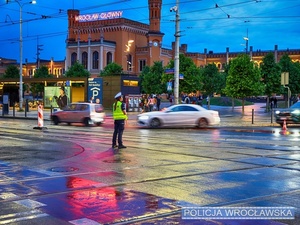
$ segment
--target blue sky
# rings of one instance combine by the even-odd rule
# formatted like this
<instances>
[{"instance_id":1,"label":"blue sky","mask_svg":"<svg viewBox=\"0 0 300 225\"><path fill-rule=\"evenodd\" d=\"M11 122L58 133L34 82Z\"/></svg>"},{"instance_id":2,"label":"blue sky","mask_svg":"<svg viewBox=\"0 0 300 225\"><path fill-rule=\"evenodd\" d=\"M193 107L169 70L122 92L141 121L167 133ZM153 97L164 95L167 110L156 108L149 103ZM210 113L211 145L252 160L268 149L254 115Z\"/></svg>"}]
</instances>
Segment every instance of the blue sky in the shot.
<instances>
[{"instance_id":1,"label":"blue sky","mask_svg":"<svg viewBox=\"0 0 300 225\"><path fill-rule=\"evenodd\" d=\"M244 51L246 42L243 38L247 36L248 30L249 46L253 46L253 50L273 50L275 44L280 49L300 49L300 0L179 0L180 28L181 33L180 44L188 44L188 52L196 52L203 53L204 49L215 52L225 52L228 46L232 53ZM79 9L81 14L96 13L123 10L123 17L144 23L149 24L148 15L148 1L144 0L97 0L67 0L37 0L35 5L30 4L25 0L18 0L23 6L23 63L27 57L29 62L35 62L37 57L37 46L42 49L40 53L40 58L50 60L52 56L56 60L63 60L66 53L65 49L68 26L67 9ZM0 57L19 60L19 34L20 6L13 0L6 5L6 0L0 0ZM171 44L174 40L175 26L175 12L170 12L170 8L176 5L176 0L163 0L162 10L161 31L166 34L163 39L163 47L171 49Z\"/></svg>"}]
</instances>

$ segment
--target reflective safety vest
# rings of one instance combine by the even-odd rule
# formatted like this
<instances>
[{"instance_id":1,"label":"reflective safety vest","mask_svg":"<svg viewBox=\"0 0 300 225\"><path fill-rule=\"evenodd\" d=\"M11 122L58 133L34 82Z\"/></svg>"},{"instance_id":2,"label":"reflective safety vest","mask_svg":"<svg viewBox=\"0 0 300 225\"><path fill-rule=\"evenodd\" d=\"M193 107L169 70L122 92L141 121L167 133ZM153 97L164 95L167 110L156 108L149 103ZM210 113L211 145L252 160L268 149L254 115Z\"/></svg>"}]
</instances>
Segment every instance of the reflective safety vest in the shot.
<instances>
[{"instance_id":1,"label":"reflective safety vest","mask_svg":"<svg viewBox=\"0 0 300 225\"><path fill-rule=\"evenodd\" d=\"M116 120L127 120L127 115L124 114L122 108L121 109L122 105L122 102L118 101L117 104L116 108L114 111L115 104L113 104L113 119Z\"/></svg>"}]
</instances>

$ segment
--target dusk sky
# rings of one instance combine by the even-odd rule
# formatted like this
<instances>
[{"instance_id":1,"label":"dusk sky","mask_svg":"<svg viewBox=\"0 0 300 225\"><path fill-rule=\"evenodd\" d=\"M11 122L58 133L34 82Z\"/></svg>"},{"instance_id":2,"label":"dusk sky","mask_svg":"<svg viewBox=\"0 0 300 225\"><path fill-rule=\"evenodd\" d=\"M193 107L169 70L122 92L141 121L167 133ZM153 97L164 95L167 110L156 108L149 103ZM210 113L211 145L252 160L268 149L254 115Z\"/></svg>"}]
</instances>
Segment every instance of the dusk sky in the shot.
<instances>
[{"instance_id":1,"label":"dusk sky","mask_svg":"<svg viewBox=\"0 0 300 225\"><path fill-rule=\"evenodd\" d=\"M188 44L188 52L204 53L204 48L215 53L225 52L227 47L232 52L240 52L245 51L245 38L248 30L249 46L253 46L253 50L273 50L276 44L280 50L291 49L300 49L300 0L179 0L180 28L181 33L180 44ZM41 47L40 58L48 60L52 57L56 60L64 60L66 53L66 40L68 28L67 9L79 9L81 14L97 13L123 10L123 17L149 25L148 1L144 0L104 0L100 1L94 0L40 0L34 5L25 0L18 0L23 6L23 61L35 62L37 57L37 46ZM0 57L19 60L20 5L13 0L7 4L5 0L0 0ZM161 30L164 34L163 43L163 48L171 48L171 44L175 39L175 12L170 12L170 8L176 5L176 0L163 0L162 7Z\"/></svg>"}]
</instances>

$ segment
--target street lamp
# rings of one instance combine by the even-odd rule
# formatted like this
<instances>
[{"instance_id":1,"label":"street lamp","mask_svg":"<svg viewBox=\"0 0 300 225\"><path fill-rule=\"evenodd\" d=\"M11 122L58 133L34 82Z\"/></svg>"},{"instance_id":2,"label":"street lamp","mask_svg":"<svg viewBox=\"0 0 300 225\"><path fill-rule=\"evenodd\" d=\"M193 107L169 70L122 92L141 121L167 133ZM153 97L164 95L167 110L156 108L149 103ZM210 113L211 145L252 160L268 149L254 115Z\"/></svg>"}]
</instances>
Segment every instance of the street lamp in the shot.
<instances>
[{"instance_id":1,"label":"street lamp","mask_svg":"<svg viewBox=\"0 0 300 225\"><path fill-rule=\"evenodd\" d=\"M22 0L15 0L12 2L16 2L19 5L20 9L20 34L19 41L20 47L19 45L20 55L20 69L19 74L20 78L19 85L19 108L21 112L23 105L23 80L22 73L23 67L22 69L23 46L22 29L22 9L25 4L36 4L36 1L34 0L30 2L27 2L22 4L21 1ZM6 0L7 5L10 1L11 2L10 0Z\"/></svg>"},{"instance_id":2,"label":"street lamp","mask_svg":"<svg viewBox=\"0 0 300 225\"><path fill-rule=\"evenodd\" d=\"M170 12L172 12L172 11L176 13L175 26L175 49L174 66L174 103L175 105L179 103L179 39L180 35L179 16L179 0L176 0L176 6L170 8Z\"/></svg>"}]
</instances>

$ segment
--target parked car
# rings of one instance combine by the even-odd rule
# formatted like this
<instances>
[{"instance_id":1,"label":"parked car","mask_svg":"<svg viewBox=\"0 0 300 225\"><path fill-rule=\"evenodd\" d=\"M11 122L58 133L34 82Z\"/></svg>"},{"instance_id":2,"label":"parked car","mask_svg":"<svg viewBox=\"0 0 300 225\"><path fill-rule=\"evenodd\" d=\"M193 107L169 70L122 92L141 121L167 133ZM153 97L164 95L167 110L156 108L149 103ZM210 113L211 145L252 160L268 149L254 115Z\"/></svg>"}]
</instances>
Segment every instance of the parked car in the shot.
<instances>
[{"instance_id":1,"label":"parked car","mask_svg":"<svg viewBox=\"0 0 300 225\"><path fill-rule=\"evenodd\" d=\"M208 110L198 105L190 104L181 104L177 105L173 105L161 111L155 111L139 114L137 118L137 122L139 126L146 127L154 128L167 127L198 127L203 128L209 126L216 125L220 123L220 119L218 111Z\"/></svg>"},{"instance_id":2,"label":"parked car","mask_svg":"<svg viewBox=\"0 0 300 225\"><path fill-rule=\"evenodd\" d=\"M298 101L289 108L283 109L278 109L275 111L275 115L276 123L281 124L279 125L283 126L285 120L286 122L286 124L300 124L300 101Z\"/></svg>"},{"instance_id":3,"label":"parked car","mask_svg":"<svg viewBox=\"0 0 300 225\"><path fill-rule=\"evenodd\" d=\"M72 103L68 105L62 110L58 110L51 114L51 119L56 126L60 123L67 123L69 124L74 123L82 123L86 126L90 126L88 125L93 124L100 125L105 119L105 114L103 106L101 104L89 103Z\"/></svg>"}]
</instances>

